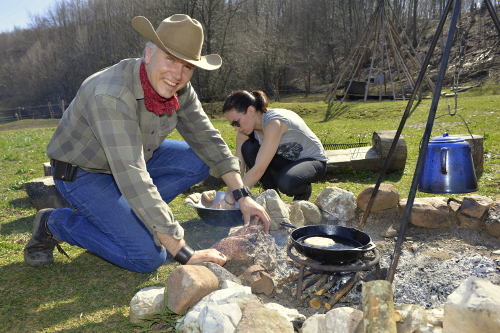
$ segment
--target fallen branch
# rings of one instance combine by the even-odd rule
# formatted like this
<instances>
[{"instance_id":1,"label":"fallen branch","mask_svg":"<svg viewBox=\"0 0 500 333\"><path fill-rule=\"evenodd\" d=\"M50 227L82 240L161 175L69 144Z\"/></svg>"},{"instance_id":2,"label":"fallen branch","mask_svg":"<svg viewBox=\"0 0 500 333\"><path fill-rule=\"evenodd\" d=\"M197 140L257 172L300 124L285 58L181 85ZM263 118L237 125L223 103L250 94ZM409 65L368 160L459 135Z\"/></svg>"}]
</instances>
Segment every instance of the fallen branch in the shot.
<instances>
[{"instance_id":1,"label":"fallen branch","mask_svg":"<svg viewBox=\"0 0 500 333\"><path fill-rule=\"evenodd\" d=\"M458 89L455 89L455 87L453 87L449 90L456 92L461 92L466 91L473 88L478 87L482 86L480 85L482 84L477 84L473 86L462 87L458 87Z\"/></svg>"}]
</instances>

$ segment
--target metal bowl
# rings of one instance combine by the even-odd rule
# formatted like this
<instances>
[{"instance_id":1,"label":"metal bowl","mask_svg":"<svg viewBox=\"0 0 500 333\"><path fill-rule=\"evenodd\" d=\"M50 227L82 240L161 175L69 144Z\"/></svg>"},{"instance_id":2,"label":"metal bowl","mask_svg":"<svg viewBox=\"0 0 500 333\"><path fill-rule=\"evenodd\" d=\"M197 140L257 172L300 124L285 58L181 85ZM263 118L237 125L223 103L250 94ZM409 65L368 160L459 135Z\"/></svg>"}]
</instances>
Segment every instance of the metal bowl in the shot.
<instances>
[{"instance_id":1,"label":"metal bowl","mask_svg":"<svg viewBox=\"0 0 500 333\"><path fill-rule=\"evenodd\" d=\"M199 217L206 223L214 226L223 227L230 227L239 226L243 225L243 216L239 208L238 203L236 203L235 209L214 209L209 207L220 202L225 197L225 192L216 192L216 199L212 201L208 201L202 197L202 200L196 204L189 204L196 209Z\"/></svg>"}]
</instances>

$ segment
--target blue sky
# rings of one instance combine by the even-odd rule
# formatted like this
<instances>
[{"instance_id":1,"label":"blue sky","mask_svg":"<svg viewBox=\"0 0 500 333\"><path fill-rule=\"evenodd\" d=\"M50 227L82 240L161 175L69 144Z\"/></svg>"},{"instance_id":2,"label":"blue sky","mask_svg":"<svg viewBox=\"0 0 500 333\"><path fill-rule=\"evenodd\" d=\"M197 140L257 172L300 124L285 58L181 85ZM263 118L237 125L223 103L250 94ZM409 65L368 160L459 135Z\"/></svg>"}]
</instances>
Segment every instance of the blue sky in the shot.
<instances>
[{"instance_id":1,"label":"blue sky","mask_svg":"<svg viewBox=\"0 0 500 333\"><path fill-rule=\"evenodd\" d=\"M12 31L15 26L22 28L26 28L31 20L28 13L37 14L42 14L50 7L59 0L0 0L0 32Z\"/></svg>"}]
</instances>

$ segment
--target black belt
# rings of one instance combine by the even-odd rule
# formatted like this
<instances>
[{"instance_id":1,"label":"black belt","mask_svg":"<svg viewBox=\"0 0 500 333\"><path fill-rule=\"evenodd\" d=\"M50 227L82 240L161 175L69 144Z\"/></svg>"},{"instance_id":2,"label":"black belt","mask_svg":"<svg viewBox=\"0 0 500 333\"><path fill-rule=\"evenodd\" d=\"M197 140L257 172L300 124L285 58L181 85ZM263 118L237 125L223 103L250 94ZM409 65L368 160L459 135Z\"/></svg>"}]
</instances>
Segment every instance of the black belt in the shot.
<instances>
[{"instance_id":1,"label":"black belt","mask_svg":"<svg viewBox=\"0 0 500 333\"><path fill-rule=\"evenodd\" d=\"M78 168L78 166L66 162L58 161L60 160L51 159L51 165L54 167L53 178L71 182L75 179Z\"/></svg>"}]
</instances>

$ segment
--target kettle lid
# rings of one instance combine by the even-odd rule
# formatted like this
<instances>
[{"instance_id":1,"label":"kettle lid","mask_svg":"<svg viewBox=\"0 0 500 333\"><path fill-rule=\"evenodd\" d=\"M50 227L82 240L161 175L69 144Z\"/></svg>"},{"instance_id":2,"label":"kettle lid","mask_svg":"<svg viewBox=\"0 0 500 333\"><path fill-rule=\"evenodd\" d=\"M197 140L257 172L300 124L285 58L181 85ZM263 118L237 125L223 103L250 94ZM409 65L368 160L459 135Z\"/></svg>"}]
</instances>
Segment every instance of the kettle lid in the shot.
<instances>
[{"instance_id":1,"label":"kettle lid","mask_svg":"<svg viewBox=\"0 0 500 333\"><path fill-rule=\"evenodd\" d=\"M454 143L465 142L465 140L458 136L448 136L450 135L446 132L441 136L433 138L432 143Z\"/></svg>"}]
</instances>

